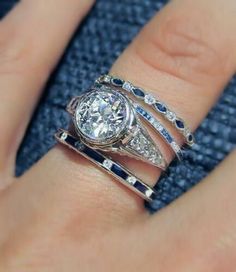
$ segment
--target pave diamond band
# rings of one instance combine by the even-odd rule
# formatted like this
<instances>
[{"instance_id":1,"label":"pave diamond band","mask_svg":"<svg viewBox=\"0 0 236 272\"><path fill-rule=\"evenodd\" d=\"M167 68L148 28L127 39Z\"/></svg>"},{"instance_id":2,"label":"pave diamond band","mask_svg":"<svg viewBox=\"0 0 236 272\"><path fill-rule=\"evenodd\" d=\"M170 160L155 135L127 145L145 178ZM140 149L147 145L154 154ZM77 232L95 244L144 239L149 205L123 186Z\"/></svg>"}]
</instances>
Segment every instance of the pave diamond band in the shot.
<instances>
[{"instance_id":1,"label":"pave diamond band","mask_svg":"<svg viewBox=\"0 0 236 272\"><path fill-rule=\"evenodd\" d=\"M179 160L181 160L182 156L182 152L180 147L175 141L173 137L165 127L149 112L144 109L143 107L138 104L134 103L134 108L135 106L136 111L152 128L161 136L174 152Z\"/></svg>"},{"instance_id":2,"label":"pave diamond band","mask_svg":"<svg viewBox=\"0 0 236 272\"><path fill-rule=\"evenodd\" d=\"M154 189L149 186L134 175L122 165L114 161L108 157L97 151L84 144L79 138L73 136L68 132L64 130L60 130L54 135L59 142L85 157L100 167L113 176L119 181L126 186L139 195L144 199L148 201L152 201L156 197L156 193Z\"/></svg>"},{"instance_id":3,"label":"pave diamond band","mask_svg":"<svg viewBox=\"0 0 236 272\"><path fill-rule=\"evenodd\" d=\"M111 85L120 88L128 93L129 93L138 99L144 101L144 103L152 107L156 112L160 114L168 121L182 134L184 138L186 143L191 147L194 143L194 137L188 126L186 124L181 118L177 116L175 112L169 109L166 104L162 102L141 88L133 85L133 84L120 78L109 75L101 75L96 81L96 83Z\"/></svg>"},{"instance_id":4,"label":"pave diamond band","mask_svg":"<svg viewBox=\"0 0 236 272\"><path fill-rule=\"evenodd\" d=\"M76 132L81 138L84 143L94 149L95 149L107 152L114 152L122 155L126 155L143 161L165 170L168 165L159 149L137 117L135 109L130 99L123 94L104 85L103 88L93 88L87 93L79 97L72 99L67 108L68 111L72 116Z\"/></svg>"}]
</instances>

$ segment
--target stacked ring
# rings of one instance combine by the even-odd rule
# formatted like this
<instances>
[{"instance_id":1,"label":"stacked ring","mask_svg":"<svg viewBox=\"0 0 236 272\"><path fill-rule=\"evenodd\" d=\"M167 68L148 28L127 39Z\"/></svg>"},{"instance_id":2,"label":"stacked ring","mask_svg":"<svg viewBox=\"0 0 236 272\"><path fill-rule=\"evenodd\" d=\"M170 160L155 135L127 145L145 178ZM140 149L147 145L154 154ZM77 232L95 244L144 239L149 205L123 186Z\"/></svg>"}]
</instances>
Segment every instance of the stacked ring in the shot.
<instances>
[{"instance_id":1,"label":"stacked ring","mask_svg":"<svg viewBox=\"0 0 236 272\"><path fill-rule=\"evenodd\" d=\"M156 197L156 191L138 178L130 171L104 153L115 153L121 155L128 156L142 161L164 170L167 168L167 163L164 157L156 143L152 138L141 119L158 133L174 152L179 159L182 157L181 149L171 134L165 127L153 114L131 99L127 94L131 94L135 97L144 102L171 122L184 136L188 145L192 145L195 142L193 136L184 121L180 118L164 104L143 90L122 79L107 75L98 78L88 92L72 99L67 106L67 110L71 115L74 126L74 134L60 129L55 136L58 141L88 159L107 172L113 175L116 179L146 200L151 201Z\"/></svg>"}]
</instances>

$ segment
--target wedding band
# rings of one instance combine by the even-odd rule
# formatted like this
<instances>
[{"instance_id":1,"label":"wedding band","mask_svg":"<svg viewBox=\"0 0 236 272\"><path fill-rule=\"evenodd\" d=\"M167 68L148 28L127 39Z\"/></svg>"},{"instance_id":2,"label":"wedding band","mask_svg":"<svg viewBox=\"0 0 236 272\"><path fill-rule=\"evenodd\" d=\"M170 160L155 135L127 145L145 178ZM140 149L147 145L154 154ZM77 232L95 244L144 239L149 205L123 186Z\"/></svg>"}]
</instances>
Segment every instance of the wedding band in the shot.
<instances>
[{"instance_id":1,"label":"wedding band","mask_svg":"<svg viewBox=\"0 0 236 272\"><path fill-rule=\"evenodd\" d=\"M151 113L138 104L134 103L134 107L135 107L137 113L154 129L164 140L170 147L174 152L178 159L181 160L183 155L180 147L174 139L173 137L167 129L160 123L158 119L154 117Z\"/></svg>"},{"instance_id":2,"label":"wedding band","mask_svg":"<svg viewBox=\"0 0 236 272\"><path fill-rule=\"evenodd\" d=\"M190 130L186 123L184 122L182 118L178 117L176 113L168 108L166 104L162 102L141 88L133 85L133 84L120 78L109 75L101 75L96 81L96 83L103 84L111 85L115 87L120 88L124 91L130 94L139 100L143 101L146 104L152 107L156 112L160 114L168 121L182 134L184 138L186 143L190 146L192 146L195 142L193 134Z\"/></svg>"},{"instance_id":3,"label":"wedding band","mask_svg":"<svg viewBox=\"0 0 236 272\"><path fill-rule=\"evenodd\" d=\"M72 136L69 132L60 129L55 135L56 139L62 144L65 145L77 153L85 157L110 174L114 177L120 182L129 188L144 199L150 202L156 198L157 194L155 190L151 187L142 181L134 175L128 170L120 164L116 162L110 158L86 145L77 137Z\"/></svg>"}]
</instances>

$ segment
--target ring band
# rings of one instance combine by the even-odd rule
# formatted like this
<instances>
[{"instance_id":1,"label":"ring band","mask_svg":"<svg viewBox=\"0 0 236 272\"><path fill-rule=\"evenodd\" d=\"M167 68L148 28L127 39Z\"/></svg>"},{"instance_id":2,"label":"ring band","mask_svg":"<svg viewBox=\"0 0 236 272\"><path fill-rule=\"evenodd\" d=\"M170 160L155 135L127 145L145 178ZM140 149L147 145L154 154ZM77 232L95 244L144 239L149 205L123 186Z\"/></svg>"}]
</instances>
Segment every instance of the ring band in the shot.
<instances>
[{"instance_id":1,"label":"ring band","mask_svg":"<svg viewBox=\"0 0 236 272\"><path fill-rule=\"evenodd\" d=\"M192 146L195 142L193 134L190 130L186 123L179 117L178 117L176 113L168 108L165 103L164 103L157 99L152 95L146 92L146 91L139 87L135 86L131 83L120 78L109 75L101 75L96 81L96 83L101 84L105 84L112 85L112 86L120 88L126 92L129 93L136 98L142 101L146 104L152 107L156 112L160 114L176 128L183 136L187 145Z\"/></svg>"},{"instance_id":2,"label":"ring band","mask_svg":"<svg viewBox=\"0 0 236 272\"><path fill-rule=\"evenodd\" d=\"M73 136L68 132L64 130L60 129L55 135L55 137L61 144L65 145L76 152L76 153L80 154L91 161L104 170L113 176L119 181L144 199L150 202L151 201L156 198L157 194L155 190L142 181L134 175L128 170L120 164L116 162L110 158L95 150L86 145L79 139Z\"/></svg>"}]
</instances>

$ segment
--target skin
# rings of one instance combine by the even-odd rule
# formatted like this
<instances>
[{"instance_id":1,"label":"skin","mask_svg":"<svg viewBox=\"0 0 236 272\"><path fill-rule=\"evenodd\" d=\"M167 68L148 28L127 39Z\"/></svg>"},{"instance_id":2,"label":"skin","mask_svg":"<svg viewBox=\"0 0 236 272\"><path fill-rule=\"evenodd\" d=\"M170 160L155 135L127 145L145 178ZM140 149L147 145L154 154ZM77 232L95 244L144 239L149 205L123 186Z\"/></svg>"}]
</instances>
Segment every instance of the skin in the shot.
<instances>
[{"instance_id":1,"label":"skin","mask_svg":"<svg viewBox=\"0 0 236 272\"><path fill-rule=\"evenodd\" d=\"M234 272L236 263L236 211L235 198L236 184L235 175L236 151L232 153L211 175L189 192L154 216L150 216L144 208L142 200L84 159L61 146L56 146L26 173L16 181L14 176L15 156L34 108L52 70L55 66L74 31L94 2L87 0L37 0L33 1L25 0L20 2L8 16L0 22L0 102L0 125L1 129L0 144L0 271L8 272L23 271L103 271L149 271ZM236 0L176 0L171 2L149 22L113 65L111 72L154 92L190 124L192 129L196 129L218 97L236 69L236 36L234 35L236 24ZM130 160L125 160L129 166L152 185L160 173L158 170ZM170 162L173 155L163 148Z\"/></svg>"}]
</instances>

